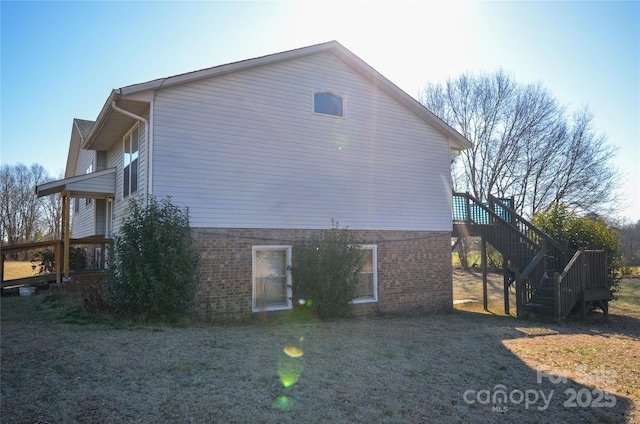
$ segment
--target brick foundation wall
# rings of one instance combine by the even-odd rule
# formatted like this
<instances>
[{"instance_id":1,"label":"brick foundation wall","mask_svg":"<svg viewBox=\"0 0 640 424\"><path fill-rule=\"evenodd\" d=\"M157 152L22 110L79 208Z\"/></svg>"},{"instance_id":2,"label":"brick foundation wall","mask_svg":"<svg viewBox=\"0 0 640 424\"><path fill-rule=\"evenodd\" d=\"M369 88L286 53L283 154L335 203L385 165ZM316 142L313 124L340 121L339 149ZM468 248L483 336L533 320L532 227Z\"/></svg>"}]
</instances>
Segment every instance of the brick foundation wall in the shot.
<instances>
[{"instance_id":1,"label":"brick foundation wall","mask_svg":"<svg viewBox=\"0 0 640 424\"><path fill-rule=\"evenodd\" d=\"M450 309L452 305L452 274L450 242L450 232L380 231L353 231L364 244L377 244L378 276L378 303L353 304L353 311L358 314L431 312ZM230 229L194 228L193 233L201 252L200 278L196 291L196 316L206 320L245 318L252 315L252 246L263 245L295 245L295 241L305 239L316 230L256 229ZM296 253L294 248L292 254L294 258Z\"/></svg>"}]
</instances>

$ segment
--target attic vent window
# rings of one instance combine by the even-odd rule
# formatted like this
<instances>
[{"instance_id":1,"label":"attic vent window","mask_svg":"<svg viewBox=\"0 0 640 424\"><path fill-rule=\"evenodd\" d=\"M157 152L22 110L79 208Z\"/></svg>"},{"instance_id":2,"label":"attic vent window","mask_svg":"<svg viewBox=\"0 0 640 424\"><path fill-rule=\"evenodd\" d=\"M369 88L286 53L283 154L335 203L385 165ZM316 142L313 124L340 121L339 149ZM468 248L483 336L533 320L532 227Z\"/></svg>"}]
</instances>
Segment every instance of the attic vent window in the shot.
<instances>
[{"instance_id":1,"label":"attic vent window","mask_svg":"<svg viewBox=\"0 0 640 424\"><path fill-rule=\"evenodd\" d=\"M314 95L314 113L343 117L344 116L343 99L340 97L328 92L315 92Z\"/></svg>"}]
</instances>

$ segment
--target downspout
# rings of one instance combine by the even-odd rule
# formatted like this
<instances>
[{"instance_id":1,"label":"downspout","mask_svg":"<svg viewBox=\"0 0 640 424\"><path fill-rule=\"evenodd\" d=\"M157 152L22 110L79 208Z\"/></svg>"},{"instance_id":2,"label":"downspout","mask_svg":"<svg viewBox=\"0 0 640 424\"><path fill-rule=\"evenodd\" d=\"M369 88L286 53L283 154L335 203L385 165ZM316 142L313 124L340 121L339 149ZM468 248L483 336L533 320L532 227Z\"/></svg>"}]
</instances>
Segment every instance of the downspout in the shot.
<instances>
[{"instance_id":1,"label":"downspout","mask_svg":"<svg viewBox=\"0 0 640 424\"><path fill-rule=\"evenodd\" d=\"M123 114L138 120L144 122L145 126L145 136L147 156L146 165L146 179L145 188L146 200L151 194L149 191L149 181L151 172L150 155L150 133L149 135L150 126L148 120L129 111L119 108L116 104L115 99L111 104L112 109Z\"/></svg>"}]
</instances>

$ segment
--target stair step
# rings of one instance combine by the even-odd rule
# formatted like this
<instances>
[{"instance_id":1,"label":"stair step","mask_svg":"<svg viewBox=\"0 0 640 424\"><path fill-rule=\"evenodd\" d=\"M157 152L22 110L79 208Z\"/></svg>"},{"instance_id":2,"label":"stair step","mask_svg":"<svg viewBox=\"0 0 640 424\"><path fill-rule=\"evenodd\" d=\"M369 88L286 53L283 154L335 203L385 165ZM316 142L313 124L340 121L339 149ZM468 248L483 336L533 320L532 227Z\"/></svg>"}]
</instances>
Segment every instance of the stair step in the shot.
<instances>
[{"instance_id":1,"label":"stair step","mask_svg":"<svg viewBox=\"0 0 640 424\"><path fill-rule=\"evenodd\" d=\"M555 309L554 310L554 306L547 305L537 302L530 302L525 305L526 308L530 310L547 311L551 313L553 313Z\"/></svg>"},{"instance_id":2,"label":"stair step","mask_svg":"<svg viewBox=\"0 0 640 424\"><path fill-rule=\"evenodd\" d=\"M555 307L555 303L553 298L541 297L539 297L533 296L526 305L532 304L537 305L542 305L546 307L554 308Z\"/></svg>"},{"instance_id":3,"label":"stair step","mask_svg":"<svg viewBox=\"0 0 640 424\"><path fill-rule=\"evenodd\" d=\"M525 308L528 317L536 320L545 321L555 321L555 312L554 308L552 308L536 304L526 304Z\"/></svg>"},{"instance_id":4,"label":"stair step","mask_svg":"<svg viewBox=\"0 0 640 424\"><path fill-rule=\"evenodd\" d=\"M547 297L554 298L555 296L555 289L552 287L538 287L535 292L535 296Z\"/></svg>"}]
</instances>

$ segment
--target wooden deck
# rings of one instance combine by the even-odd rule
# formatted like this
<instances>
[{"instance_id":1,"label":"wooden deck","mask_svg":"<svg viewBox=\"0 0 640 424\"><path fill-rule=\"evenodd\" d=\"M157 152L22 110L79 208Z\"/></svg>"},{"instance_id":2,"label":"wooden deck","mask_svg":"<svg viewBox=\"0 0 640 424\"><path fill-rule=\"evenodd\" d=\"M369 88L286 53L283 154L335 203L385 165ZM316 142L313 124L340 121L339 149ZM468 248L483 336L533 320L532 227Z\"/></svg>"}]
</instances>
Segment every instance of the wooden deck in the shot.
<instances>
[{"instance_id":1,"label":"wooden deck","mask_svg":"<svg viewBox=\"0 0 640 424\"><path fill-rule=\"evenodd\" d=\"M46 274L41 274L33 276L14 279L2 281L1 286L2 289L12 289L27 286L33 286L40 285L46 283L56 283L56 273L48 273Z\"/></svg>"},{"instance_id":2,"label":"wooden deck","mask_svg":"<svg viewBox=\"0 0 640 424\"><path fill-rule=\"evenodd\" d=\"M0 279L2 290L19 287L40 285L49 282L53 282L60 285L64 282L64 278L73 278L82 275L83 279L87 276L98 273L97 275L104 275L105 270L88 270L77 272L69 271L67 265L66 275L63 276L62 266L56 266L56 273L48 274L43 274L4 281L4 267L5 255L13 253L37 250L48 248L53 248L55 260L56 264L63 264L63 250L69 250L64 248L64 244L63 240L51 240L45 241L15 244L16 245L0 245ZM83 238L69 239L69 246L74 245L100 245L103 247L101 252L104 253L104 245L112 245L112 240L101 236L92 236ZM105 263L102 259L100 263Z\"/></svg>"},{"instance_id":3,"label":"wooden deck","mask_svg":"<svg viewBox=\"0 0 640 424\"><path fill-rule=\"evenodd\" d=\"M524 317L532 314L538 318L560 320L564 319L577 308L581 309L582 315L594 305L602 308L606 314L611 294L607 285L607 275L606 256L603 251L570 251L529 222L510 207L512 203L490 196L487 202L482 203L467 193L453 193L453 237L467 237L474 236L482 238L483 285L486 285L486 242L502 254L505 267L505 313L509 313L507 282L506 276L508 272L515 275L517 311L518 317Z\"/></svg>"}]
</instances>

